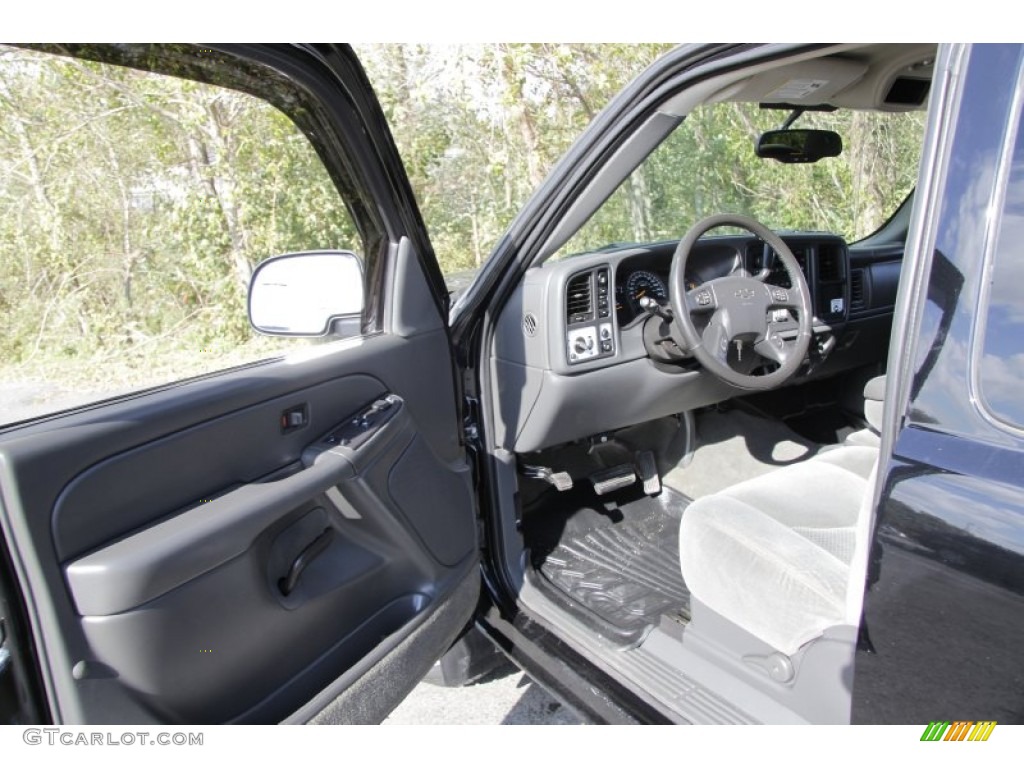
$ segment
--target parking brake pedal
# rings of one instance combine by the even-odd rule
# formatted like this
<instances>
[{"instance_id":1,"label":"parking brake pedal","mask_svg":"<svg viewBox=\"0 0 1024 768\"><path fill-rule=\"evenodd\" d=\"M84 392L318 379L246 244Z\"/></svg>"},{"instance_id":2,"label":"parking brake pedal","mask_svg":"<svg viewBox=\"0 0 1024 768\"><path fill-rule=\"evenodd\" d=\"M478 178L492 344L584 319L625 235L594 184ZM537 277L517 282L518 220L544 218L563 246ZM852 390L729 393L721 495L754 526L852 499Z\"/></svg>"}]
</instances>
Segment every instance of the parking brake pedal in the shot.
<instances>
[{"instance_id":1,"label":"parking brake pedal","mask_svg":"<svg viewBox=\"0 0 1024 768\"><path fill-rule=\"evenodd\" d=\"M622 464L592 474L589 478L597 495L604 495L628 486L636 482L637 477L633 466L629 464Z\"/></svg>"},{"instance_id":2,"label":"parking brake pedal","mask_svg":"<svg viewBox=\"0 0 1024 768\"><path fill-rule=\"evenodd\" d=\"M566 472L556 472L547 467L534 465L520 464L520 471L524 476L544 481L554 486L558 491L563 492L573 489L573 481L570 475Z\"/></svg>"},{"instance_id":3,"label":"parking brake pedal","mask_svg":"<svg viewBox=\"0 0 1024 768\"><path fill-rule=\"evenodd\" d=\"M636 471L643 484L643 488L645 495L654 496L661 492L661 484L653 451L638 451L635 456Z\"/></svg>"}]
</instances>

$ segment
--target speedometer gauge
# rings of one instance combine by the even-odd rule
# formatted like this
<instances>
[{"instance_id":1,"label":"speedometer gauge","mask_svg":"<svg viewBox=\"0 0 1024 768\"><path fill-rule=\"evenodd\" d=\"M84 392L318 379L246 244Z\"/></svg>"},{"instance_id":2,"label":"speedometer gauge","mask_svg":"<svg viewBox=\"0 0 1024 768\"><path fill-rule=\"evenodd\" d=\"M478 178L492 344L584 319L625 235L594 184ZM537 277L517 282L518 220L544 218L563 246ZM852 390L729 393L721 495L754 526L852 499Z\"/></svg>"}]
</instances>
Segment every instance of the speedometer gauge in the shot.
<instances>
[{"instance_id":1,"label":"speedometer gauge","mask_svg":"<svg viewBox=\"0 0 1024 768\"><path fill-rule=\"evenodd\" d=\"M664 305L668 300L667 290L663 281L656 275L647 271L640 270L632 273L627 280L625 288L626 297L633 312L638 313L642 311L640 300L646 296L654 299L660 304Z\"/></svg>"}]
</instances>

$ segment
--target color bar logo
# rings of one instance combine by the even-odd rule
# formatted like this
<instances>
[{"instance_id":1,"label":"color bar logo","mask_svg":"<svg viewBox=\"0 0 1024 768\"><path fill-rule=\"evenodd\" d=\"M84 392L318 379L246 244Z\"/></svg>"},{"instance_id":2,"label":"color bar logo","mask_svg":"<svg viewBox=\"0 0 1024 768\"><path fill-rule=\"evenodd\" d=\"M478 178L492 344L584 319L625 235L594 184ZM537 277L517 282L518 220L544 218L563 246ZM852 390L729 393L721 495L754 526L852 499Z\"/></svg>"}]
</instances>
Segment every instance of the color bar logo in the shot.
<instances>
[{"instance_id":1,"label":"color bar logo","mask_svg":"<svg viewBox=\"0 0 1024 768\"><path fill-rule=\"evenodd\" d=\"M927 726L920 740L925 741L987 741L992 732L997 724L995 721L956 721L952 722L946 721L932 721Z\"/></svg>"}]
</instances>

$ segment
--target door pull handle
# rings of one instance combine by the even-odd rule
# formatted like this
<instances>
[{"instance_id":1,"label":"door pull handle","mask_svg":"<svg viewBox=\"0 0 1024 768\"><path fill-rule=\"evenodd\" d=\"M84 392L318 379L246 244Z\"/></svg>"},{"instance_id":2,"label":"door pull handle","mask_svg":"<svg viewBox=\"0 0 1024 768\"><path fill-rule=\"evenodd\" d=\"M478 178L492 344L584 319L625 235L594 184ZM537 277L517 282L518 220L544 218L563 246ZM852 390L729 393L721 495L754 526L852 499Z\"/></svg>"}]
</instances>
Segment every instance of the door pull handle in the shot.
<instances>
[{"instance_id":1,"label":"door pull handle","mask_svg":"<svg viewBox=\"0 0 1024 768\"><path fill-rule=\"evenodd\" d=\"M301 575L310 564L314 560L328 548L333 534L333 528L327 527L312 542L301 551L292 563L286 575L278 580L278 586L283 596L287 597L295 588Z\"/></svg>"}]
</instances>

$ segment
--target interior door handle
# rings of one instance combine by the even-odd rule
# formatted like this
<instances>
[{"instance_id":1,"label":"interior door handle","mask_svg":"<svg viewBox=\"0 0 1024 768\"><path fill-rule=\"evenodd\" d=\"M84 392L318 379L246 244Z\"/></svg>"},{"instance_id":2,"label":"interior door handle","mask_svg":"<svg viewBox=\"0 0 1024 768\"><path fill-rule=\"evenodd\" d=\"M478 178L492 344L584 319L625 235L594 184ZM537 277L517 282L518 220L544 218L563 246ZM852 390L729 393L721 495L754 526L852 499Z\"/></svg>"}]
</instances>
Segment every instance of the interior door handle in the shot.
<instances>
[{"instance_id":1,"label":"interior door handle","mask_svg":"<svg viewBox=\"0 0 1024 768\"><path fill-rule=\"evenodd\" d=\"M76 607L82 616L107 616L132 609L210 571L244 552L268 526L305 502L356 475L356 469L344 455L328 450L310 458L305 469L278 480L247 484L87 555L67 565L66 574Z\"/></svg>"},{"instance_id":2,"label":"interior door handle","mask_svg":"<svg viewBox=\"0 0 1024 768\"><path fill-rule=\"evenodd\" d=\"M327 549L333 535L333 528L327 527L309 545L302 550L292 563L286 575L278 581L278 586L282 594L287 597L295 588L303 572L310 564L314 560Z\"/></svg>"}]
</instances>

